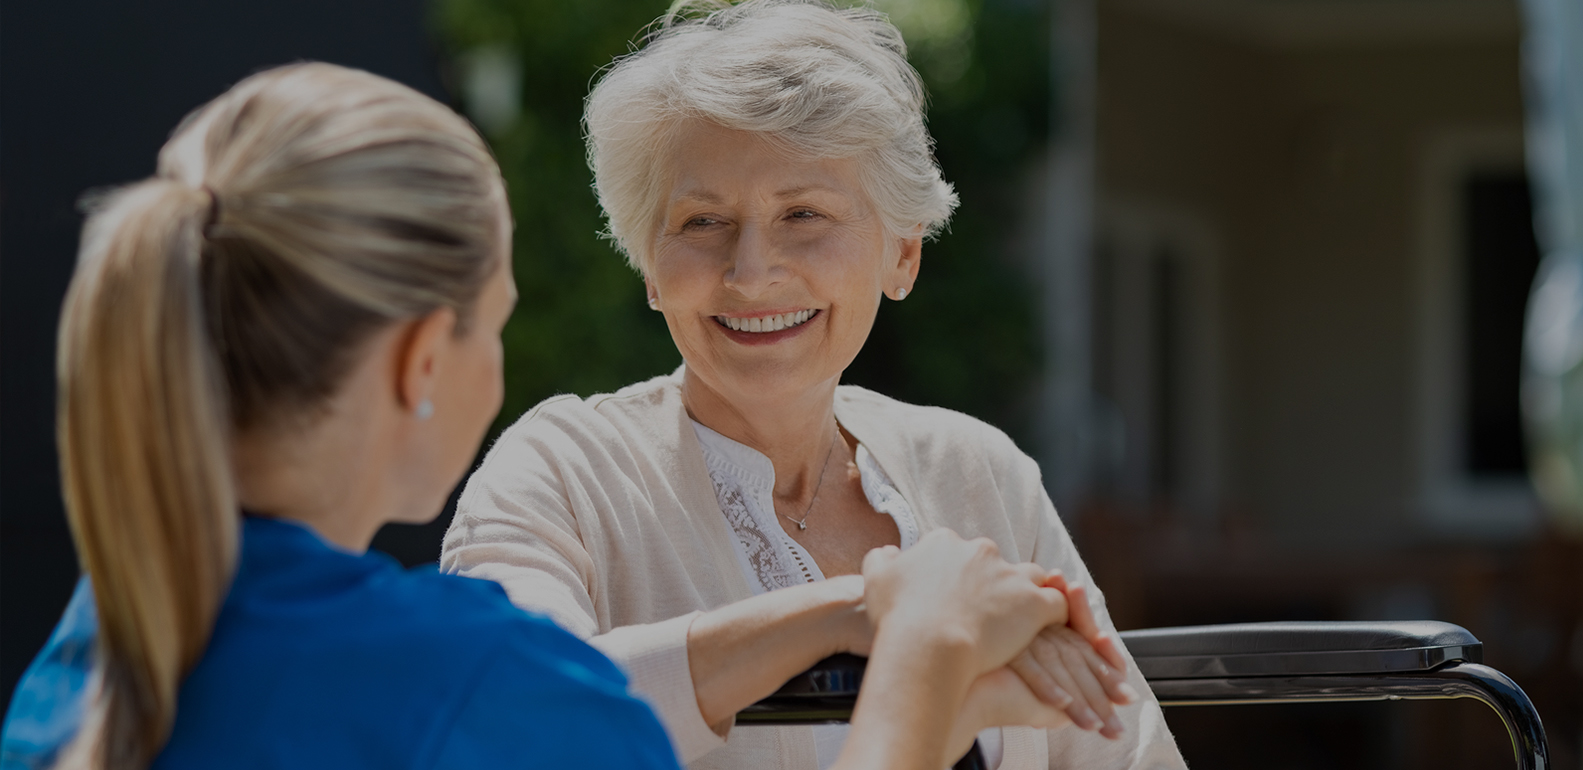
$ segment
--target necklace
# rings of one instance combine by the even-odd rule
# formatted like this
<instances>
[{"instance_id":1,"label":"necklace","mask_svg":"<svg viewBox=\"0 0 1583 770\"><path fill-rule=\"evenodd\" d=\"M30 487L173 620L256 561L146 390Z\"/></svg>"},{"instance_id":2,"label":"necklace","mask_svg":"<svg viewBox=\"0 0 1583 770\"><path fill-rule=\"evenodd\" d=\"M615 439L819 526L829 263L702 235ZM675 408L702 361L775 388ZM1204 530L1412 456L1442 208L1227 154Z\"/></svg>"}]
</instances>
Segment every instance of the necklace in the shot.
<instances>
[{"instance_id":1,"label":"necklace","mask_svg":"<svg viewBox=\"0 0 1583 770\"><path fill-rule=\"evenodd\" d=\"M822 481L828 466L828 462L833 453L833 448L836 440L839 436L839 428L837 434L833 436L817 481L814 493L801 519L796 519L778 511L777 514L796 524L800 532L807 529L806 522L817 499L817 495L822 487Z\"/></svg>"}]
</instances>

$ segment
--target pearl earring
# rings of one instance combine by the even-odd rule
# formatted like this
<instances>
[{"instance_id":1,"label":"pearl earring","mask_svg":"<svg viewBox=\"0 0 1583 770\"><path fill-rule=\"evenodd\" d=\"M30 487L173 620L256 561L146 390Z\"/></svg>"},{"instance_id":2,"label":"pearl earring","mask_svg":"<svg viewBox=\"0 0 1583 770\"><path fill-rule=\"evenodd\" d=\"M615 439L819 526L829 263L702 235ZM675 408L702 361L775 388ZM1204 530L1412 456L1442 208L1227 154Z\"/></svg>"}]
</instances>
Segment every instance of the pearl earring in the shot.
<instances>
[{"instance_id":1,"label":"pearl earring","mask_svg":"<svg viewBox=\"0 0 1583 770\"><path fill-rule=\"evenodd\" d=\"M657 296L650 296L647 300L648 307L652 310L658 310L658 300Z\"/></svg>"},{"instance_id":2,"label":"pearl earring","mask_svg":"<svg viewBox=\"0 0 1583 770\"><path fill-rule=\"evenodd\" d=\"M424 398L416 407L414 411L415 417L419 420L428 420L433 416L435 409L432 400L428 398Z\"/></svg>"},{"instance_id":3,"label":"pearl earring","mask_svg":"<svg viewBox=\"0 0 1583 770\"><path fill-rule=\"evenodd\" d=\"M897 289L896 296L896 301L901 301L905 299L908 294L908 290L904 287L902 287Z\"/></svg>"}]
</instances>

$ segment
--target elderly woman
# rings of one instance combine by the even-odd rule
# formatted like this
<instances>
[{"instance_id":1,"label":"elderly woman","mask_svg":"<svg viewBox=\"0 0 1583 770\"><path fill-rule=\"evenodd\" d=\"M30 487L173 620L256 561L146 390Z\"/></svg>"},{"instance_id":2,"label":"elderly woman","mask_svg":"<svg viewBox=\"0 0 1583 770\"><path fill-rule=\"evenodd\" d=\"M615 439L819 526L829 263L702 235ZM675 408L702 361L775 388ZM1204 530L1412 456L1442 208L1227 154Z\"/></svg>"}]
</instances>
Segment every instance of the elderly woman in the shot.
<instances>
[{"instance_id":1,"label":"elderly woman","mask_svg":"<svg viewBox=\"0 0 1583 770\"><path fill-rule=\"evenodd\" d=\"M923 116L924 93L898 32L879 12L811 3L752 0L703 15L665 17L644 49L617 61L589 96L586 115L590 162L613 239L646 281L649 306L662 314L685 363L677 372L587 400L564 395L541 404L503 434L468 485L444 545L443 569L499 582L516 604L546 613L621 663L660 716L684 761L696 768L829 767L839 752L846 727L730 728L734 714L825 655L870 648L860 565L866 552L881 546L909 547L934 528L993 540L1007 559L1061 571L1073 585L1073 625L1047 628L1012 665L1033 693L1068 712L1077 729L1002 728L980 735L991 764L1006 768L1183 766L1157 705L1121 648L1097 590L1083 596L1088 574L1041 485L1039 468L1000 431L962 414L899 402L838 381L865 342L883 297L901 302L916 287L923 241L943 227L956 201L933 159Z\"/></svg>"}]
</instances>

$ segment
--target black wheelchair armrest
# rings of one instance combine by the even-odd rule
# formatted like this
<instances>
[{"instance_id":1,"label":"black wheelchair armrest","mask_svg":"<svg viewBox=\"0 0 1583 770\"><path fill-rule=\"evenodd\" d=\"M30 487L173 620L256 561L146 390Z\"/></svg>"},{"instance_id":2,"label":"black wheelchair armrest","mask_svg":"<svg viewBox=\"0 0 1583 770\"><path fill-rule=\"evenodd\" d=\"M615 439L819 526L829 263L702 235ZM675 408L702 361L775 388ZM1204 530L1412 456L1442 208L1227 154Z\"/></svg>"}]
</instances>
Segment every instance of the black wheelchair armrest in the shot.
<instances>
[{"instance_id":1,"label":"black wheelchair armrest","mask_svg":"<svg viewBox=\"0 0 1583 770\"><path fill-rule=\"evenodd\" d=\"M1470 633L1457 625L1435 621L1403 621L1395 622L1283 622L1161 628L1125 632L1119 635L1147 680L1274 676L1399 673L1433 670L1451 662L1482 663L1482 644Z\"/></svg>"},{"instance_id":2,"label":"black wheelchair armrest","mask_svg":"<svg viewBox=\"0 0 1583 770\"><path fill-rule=\"evenodd\" d=\"M857 655L839 654L825 659L791 679L775 693L739 712L736 719L737 725L772 725L844 723L850 720L861 685L867 659ZM983 770L986 766L982 753L976 741L967 754L953 765L953 770Z\"/></svg>"},{"instance_id":3,"label":"black wheelchair armrest","mask_svg":"<svg viewBox=\"0 0 1583 770\"><path fill-rule=\"evenodd\" d=\"M737 724L820 724L849 722L860 687L867 659L857 655L839 654L825 659L792 678L775 693L737 713Z\"/></svg>"},{"instance_id":4,"label":"black wheelchair armrest","mask_svg":"<svg viewBox=\"0 0 1583 770\"><path fill-rule=\"evenodd\" d=\"M1523 770L1542 770L1549 766L1547 742L1540 717L1523 691L1507 675L1482 664L1482 645L1471 633L1456 625L1434 621L1395 622L1278 622L1150 629L1126 632L1119 635L1162 706L1221 705L1300 702L1473 698L1491 707L1502 719L1511 738L1516 765Z\"/></svg>"}]
</instances>

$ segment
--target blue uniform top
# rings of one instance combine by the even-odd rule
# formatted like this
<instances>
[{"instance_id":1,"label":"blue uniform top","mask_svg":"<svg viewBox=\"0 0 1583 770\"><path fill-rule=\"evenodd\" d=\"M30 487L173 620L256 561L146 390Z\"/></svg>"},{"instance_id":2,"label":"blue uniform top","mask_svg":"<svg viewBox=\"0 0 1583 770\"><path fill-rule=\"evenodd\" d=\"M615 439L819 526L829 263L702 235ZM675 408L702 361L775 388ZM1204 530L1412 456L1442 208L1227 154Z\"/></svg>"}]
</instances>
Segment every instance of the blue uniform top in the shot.
<instances>
[{"instance_id":1,"label":"blue uniform top","mask_svg":"<svg viewBox=\"0 0 1583 770\"><path fill-rule=\"evenodd\" d=\"M247 517L238 570L203 657L181 686L173 733L152 766L159 770L194 768L424 768L677 768L670 744L652 710L627 692L625 677L610 660L546 619L521 612L494 583L418 570L406 571L382 553L352 554L335 549L304 527L280 521ZM95 625L91 590L83 580L57 631L18 684L0 738L0 770L46 768L72 736L81 717Z\"/></svg>"}]
</instances>

